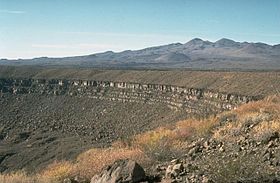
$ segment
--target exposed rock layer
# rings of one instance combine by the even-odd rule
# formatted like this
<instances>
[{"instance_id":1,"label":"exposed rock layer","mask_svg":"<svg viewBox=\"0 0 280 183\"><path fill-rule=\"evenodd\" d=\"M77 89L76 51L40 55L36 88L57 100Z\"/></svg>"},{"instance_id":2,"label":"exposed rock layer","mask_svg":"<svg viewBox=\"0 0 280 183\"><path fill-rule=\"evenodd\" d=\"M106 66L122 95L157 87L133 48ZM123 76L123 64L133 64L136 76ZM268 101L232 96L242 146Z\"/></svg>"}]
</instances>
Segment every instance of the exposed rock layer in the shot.
<instances>
[{"instance_id":1,"label":"exposed rock layer","mask_svg":"<svg viewBox=\"0 0 280 183\"><path fill-rule=\"evenodd\" d=\"M211 114L235 108L241 104L261 98L260 96L246 96L216 92L207 89L187 88L178 86L158 84L147 84L123 82L104 81L86 80L70 80L52 79L48 80L44 79L0 79L0 88L1 94L9 93L12 94L23 94L38 93L44 95L67 95L81 97L85 96L91 98L103 100L127 102L146 103L150 104L161 103L173 108L186 111L188 113L202 115Z\"/></svg>"},{"instance_id":2,"label":"exposed rock layer","mask_svg":"<svg viewBox=\"0 0 280 183\"><path fill-rule=\"evenodd\" d=\"M214 71L203 71L181 70L167 70L163 71L155 70L106 70L87 68L80 69L74 68L51 68L43 67L45 68L37 67L4 67L0 67L0 78L21 78L44 79L51 79L56 78L70 80L75 80L79 79L83 80L102 81L124 82L133 83L145 83L180 86L187 88L195 88L208 89L214 91L225 93L231 93L250 96L263 95L263 96L272 95L280 91L280 72L236 72Z\"/></svg>"}]
</instances>

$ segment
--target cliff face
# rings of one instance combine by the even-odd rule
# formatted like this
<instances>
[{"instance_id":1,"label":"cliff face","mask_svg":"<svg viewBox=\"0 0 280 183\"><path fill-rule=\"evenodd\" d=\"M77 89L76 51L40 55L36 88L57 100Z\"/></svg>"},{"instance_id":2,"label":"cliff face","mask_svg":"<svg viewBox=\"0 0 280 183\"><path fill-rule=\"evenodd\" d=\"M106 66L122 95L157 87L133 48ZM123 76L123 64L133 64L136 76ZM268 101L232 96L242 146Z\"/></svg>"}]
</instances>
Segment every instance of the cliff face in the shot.
<instances>
[{"instance_id":1,"label":"cliff face","mask_svg":"<svg viewBox=\"0 0 280 183\"><path fill-rule=\"evenodd\" d=\"M151 104L160 103L176 110L183 110L190 114L205 115L219 112L236 108L238 105L262 98L259 96L244 96L236 94L222 93L205 89L191 88L187 88L179 86L158 84L139 83L121 82L106 81L86 80L72 80L50 79L24 79L2 78L0 81L0 94L3 95L8 93L9 94L17 95L22 94L35 93L43 95L66 95L76 97L86 97L103 100L127 102L144 103Z\"/></svg>"},{"instance_id":2,"label":"cliff face","mask_svg":"<svg viewBox=\"0 0 280 183\"><path fill-rule=\"evenodd\" d=\"M82 68L78 69L72 68L54 68L22 67L0 67L0 78L21 78L44 79L50 80L56 78L70 80L81 80L104 81L136 83L152 83L164 85L168 85L181 86L187 88L201 88L224 93L232 93L241 95L254 96L260 95L264 96L273 95L279 93L280 85L280 72L241 72L233 71L229 72L221 71L203 71L181 70L166 70L162 71L158 70L105 70L89 68Z\"/></svg>"}]
</instances>

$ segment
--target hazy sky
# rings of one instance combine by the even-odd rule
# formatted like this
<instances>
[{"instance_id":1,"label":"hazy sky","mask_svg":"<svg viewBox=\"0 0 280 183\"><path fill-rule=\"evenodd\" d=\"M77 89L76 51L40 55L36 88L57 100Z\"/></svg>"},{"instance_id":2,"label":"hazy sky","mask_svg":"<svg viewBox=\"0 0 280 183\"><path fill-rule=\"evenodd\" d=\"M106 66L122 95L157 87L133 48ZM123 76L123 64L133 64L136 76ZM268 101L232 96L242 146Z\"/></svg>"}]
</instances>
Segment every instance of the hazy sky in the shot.
<instances>
[{"instance_id":1,"label":"hazy sky","mask_svg":"<svg viewBox=\"0 0 280 183\"><path fill-rule=\"evenodd\" d=\"M0 0L0 58L27 58L43 56L64 56L90 54L107 50L120 51L127 49L137 49L152 46L176 42L184 43L196 37L212 41L225 37L239 41L258 42L265 42L271 44L280 44L280 0Z\"/></svg>"}]
</instances>

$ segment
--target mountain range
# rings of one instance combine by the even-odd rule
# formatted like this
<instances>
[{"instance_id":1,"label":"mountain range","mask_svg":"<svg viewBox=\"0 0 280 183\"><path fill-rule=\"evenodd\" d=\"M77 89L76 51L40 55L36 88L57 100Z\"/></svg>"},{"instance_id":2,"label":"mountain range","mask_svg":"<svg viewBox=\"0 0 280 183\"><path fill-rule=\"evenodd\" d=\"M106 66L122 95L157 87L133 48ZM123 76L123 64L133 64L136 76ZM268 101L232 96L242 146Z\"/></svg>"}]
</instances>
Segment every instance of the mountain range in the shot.
<instances>
[{"instance_id":1,"label":"mountain range","mask_svg":"<svg viewBox=\"0 0 280 183\"><path fill-rule=\"evenodd\" d=\"M26 65L49 66L64 66L110 68L135 68L158 69L176 68L197 69L217 69L266 70L280 70L280 44L276 45L271 45L263 43L258 43L238 42L228 39L223 38L215 42L206 41L198 38L195 38L184 44L179 43L175 43L161 46L151 47L139 50L128 50L121 52L115 52L109 51L102 53L98 53L89 55L57 58L42 57L31 59L20 59L14 60L0 59L0 65L10 65L15 66Z\"/></svg>"}]
</instances>

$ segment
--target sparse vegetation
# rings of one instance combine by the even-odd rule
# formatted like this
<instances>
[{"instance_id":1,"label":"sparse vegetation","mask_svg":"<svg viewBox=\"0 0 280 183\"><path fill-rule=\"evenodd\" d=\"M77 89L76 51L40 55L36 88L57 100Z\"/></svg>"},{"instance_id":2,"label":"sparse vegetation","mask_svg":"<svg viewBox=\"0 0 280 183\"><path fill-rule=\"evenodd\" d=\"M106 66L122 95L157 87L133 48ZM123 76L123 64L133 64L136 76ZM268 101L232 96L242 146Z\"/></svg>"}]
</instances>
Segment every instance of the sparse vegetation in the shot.
<instances>
[{"instance_id":1,"label":"sparse vegetation","mask_svg":"<svg viewBox=\"0 0 280 183\"><path fill-rule=\"evenodd\" d=\"M120 159L131 159L143 164L147 163L149 160L141 150L136 148L132 149L133 148L121 147L123 148L111 147L113 148L93 149L89 150L79 155L75 164L75 173L77 176L89 179L94 175L99 172L105 167Z\"/></svg>"},{"instance_id":2,"label":"sparse vegetation","mask_svg":"<svg viewBox=\"0 0 280 183\"><path fill-rule=\"evenodd\" d=\"M179 155L179 152L176 147L177 145L175 140L174 139L175 134L172 130L165 128L160 128L153 131L147 132L143 134L137 135L134 139L132 143L132 146L138 147L140 149L151 159L155 161L161 161L168 160L175 157Z\"/></svg>"},{"instance_id":3,"label":"sparse vegetation","mask_svg":"<svg viewBox=\"0 0 280 183\"><path fill-rule=\"evenodd\" d=\"M55 162L51 164L42 171L39 176L44 180L48 180L50 182L63 182L63 180L69 177L71 177L75 174L76 166L76 165L66 161L59 162L55 161Z\"/></svg>"},{"instance_id":4,"label":"sparse vegetation","mask_svg":"<svg viewBox=\"0 0 280 183\"><path fill-rule=\"evenodd\" d=\"M22 171L16 171L18 172L13 172L5 174L1 174L0 177L0 182L3 183L45 183L39 181L39 177L35 176L28 175L26 172Z\"/></svg>"},{"instance_id":5,"label":"sparse vegetation","mask_svg":"<svg viewBox=\"0 0 280 183\"><path fill-rule=\"evenodd\" d=\"M175 125L169 125L169 127L161 127L151 131L138 135L132 140L131 145L132 147L136 147L142 150L150 159L158 161L166 161L179 156L183 155L187 143L194 139L209 136L212 130L217 124L217 118L211 117L203 120L191 119L177 122Z\"/></svg>"},{"instance_id":6,"label":"sparse vegetation","mask_svg":"<svg viewBox=\"0 0 280 183\"><path fill-rule=\"evenodd\" d=\"M280 100L278 96L273 96L260 101L242 105L238 109L223 113L215 117L211 117L202 120L190 119L178 122L178 123L143 133L127 139L123 141L118 141L112 144L112 147L107 148L91 149L79 155L77 159L73 163L67 162L55 162L36 175L28 175L24 172L18 172L0 175L0 182L19 182L24 183L31 182L61 182L66 178L78 176L88 180L95 174L99 173L101 169L119 159L133 159L143 165L149 166L152 161L160 162L169 160L176 157L180 157L184 153L189 144L197 139L210 137L220 142L225 142L233 144L246 134L255 142L262 142L267 140L280 131ZM268 164L263 162L261 154L251 153L247 153L225 156L225 151L220 151L220 155L216 153L203 157L204 167L207 167L205 172L215 182L241 182L272 179L276 176L275 172L280 171L274 169ZM239 152L232 146L226 146L226 152ZM273 157L278 157L280 152L273 152Z\"/></svg>"},{"instance_id":7,"label":"sparse vegetation","mask_svg":"<svg viewBox=\"0 0 280 183\"><path fill-rule=\"evenodd\" d=\"M214 137L220 140L233 141L238 140L235 138L239 138L241 133L245 130L249 131L250 136L256 141L260 141L264 140L270 136L274 133L280 131L280 103L279 99L280 97L276 96L271 96L259 101L245 104L234 110L226 113L226 116L230 114L235 117L234 121L229 122L231 123L226 123L214 131ZM220 114L220 118L224 118L224 114Z\"/></svg>"},{"instance_id":8,"label":"sparse vegetation","mask_svg":"<svg viewBox=\"0 0 280 183\"><path fill-rule=\"evenodd\" d=\"M177 134L179 139L182 139L189 140L192 138L200 138L205 137L211 134L213 129L217 124L218 126L218 118L214 117L208 117L208 118L200 120L192 119L185 120L183 121L179 121L176 125L175 133Z\"/></svg>"}]
</instances>

